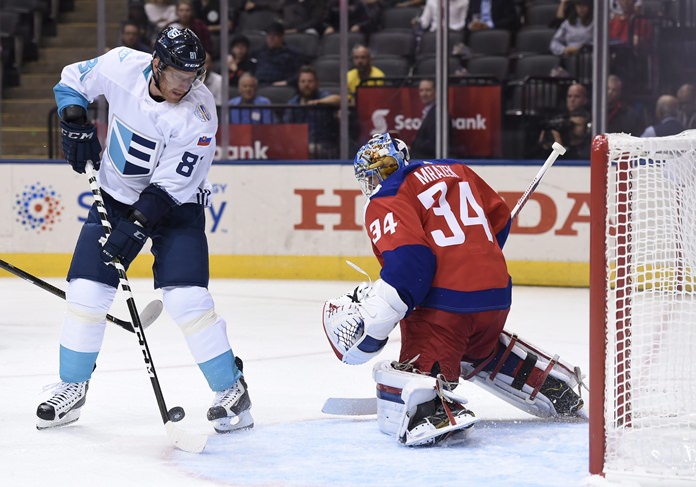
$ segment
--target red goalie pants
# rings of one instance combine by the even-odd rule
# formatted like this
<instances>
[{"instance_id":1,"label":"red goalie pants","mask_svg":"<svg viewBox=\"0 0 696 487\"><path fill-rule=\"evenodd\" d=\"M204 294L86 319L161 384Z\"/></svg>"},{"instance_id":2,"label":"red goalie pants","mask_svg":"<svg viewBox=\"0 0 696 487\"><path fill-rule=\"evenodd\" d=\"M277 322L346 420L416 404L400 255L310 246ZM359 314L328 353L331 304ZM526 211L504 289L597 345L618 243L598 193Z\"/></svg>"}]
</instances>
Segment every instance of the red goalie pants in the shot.
<instances>
[{"instance_id":1,"label":"red goalie pants","mask_svg":"<svg viewBox=\"0 0 696 487\"><path fill-rule=\"evenodd\" d=\"M426 308L418 308L400 323L402 343L399 361L405 363L418 356L413 366L425 374L437 373L437 369L432 369L437 361L439 365L439 371L447 381L456 382L460 375L460 364L461 360L470 361L485 359L494 349L505 324L509 309L462 314Z\"/></svg>"}]
</instances>

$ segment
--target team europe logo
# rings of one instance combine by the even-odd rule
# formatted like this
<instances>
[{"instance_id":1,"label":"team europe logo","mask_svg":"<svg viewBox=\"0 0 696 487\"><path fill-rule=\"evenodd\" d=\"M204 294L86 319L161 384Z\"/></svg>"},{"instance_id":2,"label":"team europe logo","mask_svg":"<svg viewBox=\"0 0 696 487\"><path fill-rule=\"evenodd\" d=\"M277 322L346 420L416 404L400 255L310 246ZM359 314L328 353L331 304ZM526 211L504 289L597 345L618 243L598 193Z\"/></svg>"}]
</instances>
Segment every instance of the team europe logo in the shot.
<instances>
[{"instance_id":1,"label":"team europe logo","mask_svg":"<svg viewBox=\"0 0 696 487\"><path fill-rule=\"evenodd\" d=\"M52 230L53 225L60 221L60 217L65 208L61 202L60 197L51 186L43 186L39 182L25 187L24 191L16 195L14 209L16 213L16 220L28 230L35 230L39 232Z\"/></svg>"},{"instance_id":2,"label":"team europe logo","mask_svg":"<svg viewBox=\"0 0 696 487\"><path fill-rule=\"evenodd\" d=\"M154 167L154 163L157 153L159 144L157 140L151 140L133 130L115 116L110 127L108 150L108 154L115 167L125 176L140 176L150 174Z\"/></svg>"}]
</instances>

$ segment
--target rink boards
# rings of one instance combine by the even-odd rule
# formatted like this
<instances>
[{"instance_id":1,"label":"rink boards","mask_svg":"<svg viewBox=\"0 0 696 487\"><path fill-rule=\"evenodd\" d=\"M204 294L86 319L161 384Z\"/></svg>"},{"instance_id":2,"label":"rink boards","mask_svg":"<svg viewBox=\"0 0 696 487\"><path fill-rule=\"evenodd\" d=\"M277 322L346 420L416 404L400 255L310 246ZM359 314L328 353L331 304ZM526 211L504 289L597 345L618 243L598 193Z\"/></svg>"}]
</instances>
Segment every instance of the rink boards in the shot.
<instances>
[{"instance_id":1,"label":"rink boards","mask_svg":"<svg viewBox=\"0 0 696 487\"><path fill-rule=\"evenodd\" d=\"M349 259L364 268L374 278L378 277L379 268L362 225L364 199L355 181L351 164L331 162L235 162L216 162L209 175L213 188L212 206L207 209L207 224L211 257L211 276L222 278L322 279L360 281L364 278L344 262ZM86 176L76 174L62 161L0 160L0 257L27 271L44 277L64 275L69 264L75 241L92 199ZM570 286L587 286L589 281L590 167L585 161L559 161L546 175L513 226L505 250L513 280L517 284ZM543 161L477 161L469 164L513 207L538 171ZM130 277L149 277L152 259L146 248L130 269Z\"/></svg>"}]
</instances>

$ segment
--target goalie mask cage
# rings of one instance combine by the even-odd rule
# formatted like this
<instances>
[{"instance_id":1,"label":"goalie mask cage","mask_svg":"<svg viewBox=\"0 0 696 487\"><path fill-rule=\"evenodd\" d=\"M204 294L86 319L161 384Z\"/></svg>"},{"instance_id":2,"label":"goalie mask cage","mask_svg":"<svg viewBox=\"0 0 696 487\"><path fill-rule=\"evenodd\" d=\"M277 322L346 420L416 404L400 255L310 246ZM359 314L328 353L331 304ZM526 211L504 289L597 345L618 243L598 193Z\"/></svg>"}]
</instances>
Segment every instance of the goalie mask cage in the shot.
<instances>
[{"instance_id":1,"label":"goalie mask cage","mask_svg":"<svg viewBox=\"0 0 696 487\"><path fill-rule=\"evenodd\" d=\"M590 376L593 387L590 396L590 472L618 479L629 478L643 485L696 485L696 300L694 277L696 270L696 134L696 130L661 138L636 138L622 133L596 136L592 146L591 179L590 362Z\"/></svg>"}]
</instances>

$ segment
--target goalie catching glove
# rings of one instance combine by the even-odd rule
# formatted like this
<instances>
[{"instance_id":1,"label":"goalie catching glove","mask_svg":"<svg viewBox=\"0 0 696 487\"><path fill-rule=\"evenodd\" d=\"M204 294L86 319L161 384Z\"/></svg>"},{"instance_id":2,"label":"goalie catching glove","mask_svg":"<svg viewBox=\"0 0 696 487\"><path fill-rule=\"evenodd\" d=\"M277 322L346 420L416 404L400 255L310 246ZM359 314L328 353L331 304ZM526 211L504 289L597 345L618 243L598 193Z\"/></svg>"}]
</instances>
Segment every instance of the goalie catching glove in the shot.
<instances>
[{"instance_id":1,"label":"goalie catching glove","mask_svg":"<svg viewBox=\"0 0 696 487\"><path fill-rule=\"evenodd\" d=\"M402 300L394 287L380 279L373 284L362 283L354 292L326 302L323 309L323 326L327 337L338 359L347 364L355 365L364 363L379 354L387 342L389 334L406 314L408 307Z\"/></svg>"}]
</instances>

